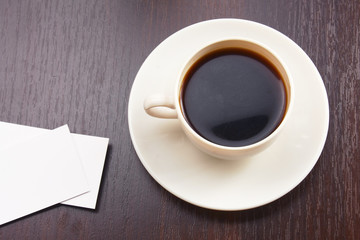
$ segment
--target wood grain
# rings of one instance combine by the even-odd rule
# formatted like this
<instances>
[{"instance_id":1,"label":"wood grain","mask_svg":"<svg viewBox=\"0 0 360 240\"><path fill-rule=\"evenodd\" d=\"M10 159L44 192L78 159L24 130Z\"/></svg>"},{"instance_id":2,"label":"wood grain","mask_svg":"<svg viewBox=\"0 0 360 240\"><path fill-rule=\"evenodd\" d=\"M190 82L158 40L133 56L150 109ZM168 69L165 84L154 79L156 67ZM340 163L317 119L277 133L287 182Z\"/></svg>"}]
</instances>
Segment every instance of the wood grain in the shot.
<instances>
[{"instance_id":1,"label":"wood grain","mask_svg":"<svg viewBox=\"0 0 360 240\"><path fill-rule=\"evenodd\" d=\"M72 132L110 137L110 145L103 176L97 210L93 211L66 206L55 206L0 227L0 239L360 239L360 192L360 152L359 148L360 128L360 105L358 101L360 93L360 1L311 0L247 1L224 0L216 1L150 0L146 1L84 0L73 1L39 0L0 0L0 120L39 127L52 128L68 123ZM138 70L148 54L168 36L186 26L200 21L223 17L232 17L253 20L270 26L286 34L305 50L318 68L328 92L330 111L330 125L328 138L323 152L316 166L306 179L292 191L273 203L254 209L238 212L223 212L204 209L189 204L171 195L153 180L141 164L132 146L127 123L127 105L131 87Z\"/></svg>"}]
</instances>

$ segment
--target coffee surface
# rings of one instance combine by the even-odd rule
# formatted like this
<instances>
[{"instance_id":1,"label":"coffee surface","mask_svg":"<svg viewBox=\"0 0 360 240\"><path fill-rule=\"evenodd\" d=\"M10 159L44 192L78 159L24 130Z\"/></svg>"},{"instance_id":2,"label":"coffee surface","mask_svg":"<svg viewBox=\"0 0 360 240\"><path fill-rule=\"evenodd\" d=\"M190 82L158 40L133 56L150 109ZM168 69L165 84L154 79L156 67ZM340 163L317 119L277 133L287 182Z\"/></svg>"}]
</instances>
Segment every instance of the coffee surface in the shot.
<instances>
[{"instance_id":1,"label":"coffee surface","mask_svg":"<svg viewBox=\"0 0 360 240\"><path fill-rule=\"evenodd\" d=\"M225 146L236 147L249 145L257 142L265 138L275 130L282 120L286 107L286 94L283 82L276 68L269 62L261 56L257 54L246 50L236 49L227 49L211 53L198 60L189 70L185 76L181 92L181 102L185 118L196 132L206 139L214 143Z\"/></svg>"}]
</instances>

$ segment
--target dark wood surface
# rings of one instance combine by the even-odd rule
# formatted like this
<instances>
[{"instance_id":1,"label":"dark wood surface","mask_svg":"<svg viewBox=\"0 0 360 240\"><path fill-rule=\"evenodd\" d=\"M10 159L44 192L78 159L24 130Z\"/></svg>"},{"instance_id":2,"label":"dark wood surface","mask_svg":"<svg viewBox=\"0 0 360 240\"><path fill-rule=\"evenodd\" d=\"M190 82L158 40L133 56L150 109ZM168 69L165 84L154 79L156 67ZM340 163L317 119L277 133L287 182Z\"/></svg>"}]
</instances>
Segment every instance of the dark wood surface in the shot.
<instances>
[{"instance_id":1,"label":"dark wood surface","mask_svg":"<svg viewBox=\"0 0 360 240\"><path fill-rule=\"evenodd\" d=\"M0 239L360 239L360 103L360 1L299 0L250 0L195 1L185 0L100 0L30 0L26 1L0 0L0 121L9 122L52 129L68 122L71 132L109 137L110 142L96 211L66 206L55 206L0 227ZM127 107L130 90L137 72L148 54L165 38L184 27L200 21L224 17L232 17L256 21L277 29L288 36L304 49L318 68L328 92L330 111L330 126L327 142L318 163L304 181L288 194L273 203L247 211L225 212L203 209L184 202L166 191L154 181L141 164L132 145L127 124Z\"/></svg>"}]
</instances>

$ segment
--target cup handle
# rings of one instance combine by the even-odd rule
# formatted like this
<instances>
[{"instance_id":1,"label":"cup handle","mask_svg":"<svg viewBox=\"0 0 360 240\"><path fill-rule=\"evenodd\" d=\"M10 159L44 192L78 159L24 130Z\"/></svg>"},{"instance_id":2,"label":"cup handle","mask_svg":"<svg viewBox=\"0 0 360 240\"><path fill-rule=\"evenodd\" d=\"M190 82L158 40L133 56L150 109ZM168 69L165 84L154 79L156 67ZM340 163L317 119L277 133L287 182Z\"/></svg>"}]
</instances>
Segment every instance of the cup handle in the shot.
<instances>
[{"instance_id":1,"label":"cup handle","mask_svg":"<svg viewBox=\"0 0 360 240\"><path fill-rule=\"evenodd\" d=\"M178 115L176 111L174 102L172 97L161 95L151 95L146 98L144 102L144 108L145 112L151 116L160 118L171 119L176 119Z\"/></svg>"}]
</instances>

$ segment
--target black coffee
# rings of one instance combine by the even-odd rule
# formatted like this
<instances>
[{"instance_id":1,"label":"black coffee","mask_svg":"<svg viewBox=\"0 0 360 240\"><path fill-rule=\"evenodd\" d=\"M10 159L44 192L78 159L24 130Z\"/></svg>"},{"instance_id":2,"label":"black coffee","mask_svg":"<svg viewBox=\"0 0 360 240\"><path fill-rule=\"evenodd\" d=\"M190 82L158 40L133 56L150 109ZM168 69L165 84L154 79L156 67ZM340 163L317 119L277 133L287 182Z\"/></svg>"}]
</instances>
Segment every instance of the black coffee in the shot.
<instances>
[{"instance_id":1,"label":"black coffee","mask_svg":"<svg viewBox=\"0 0 360 240\"><path fill-rule=\"evenodd\" d=\"M270 62L263 57L257 54L246 50L238 49L226 49L208 54L196 62L187 73L183 83L180 101L182 105L184 115L187 121L197 133L206 139L214 143L221 145L234 147L243 146L255 143L265 138L273 132L282 121L286 107L286 94L284 84L279 72Z\"/></svg>"}]
</instances>

